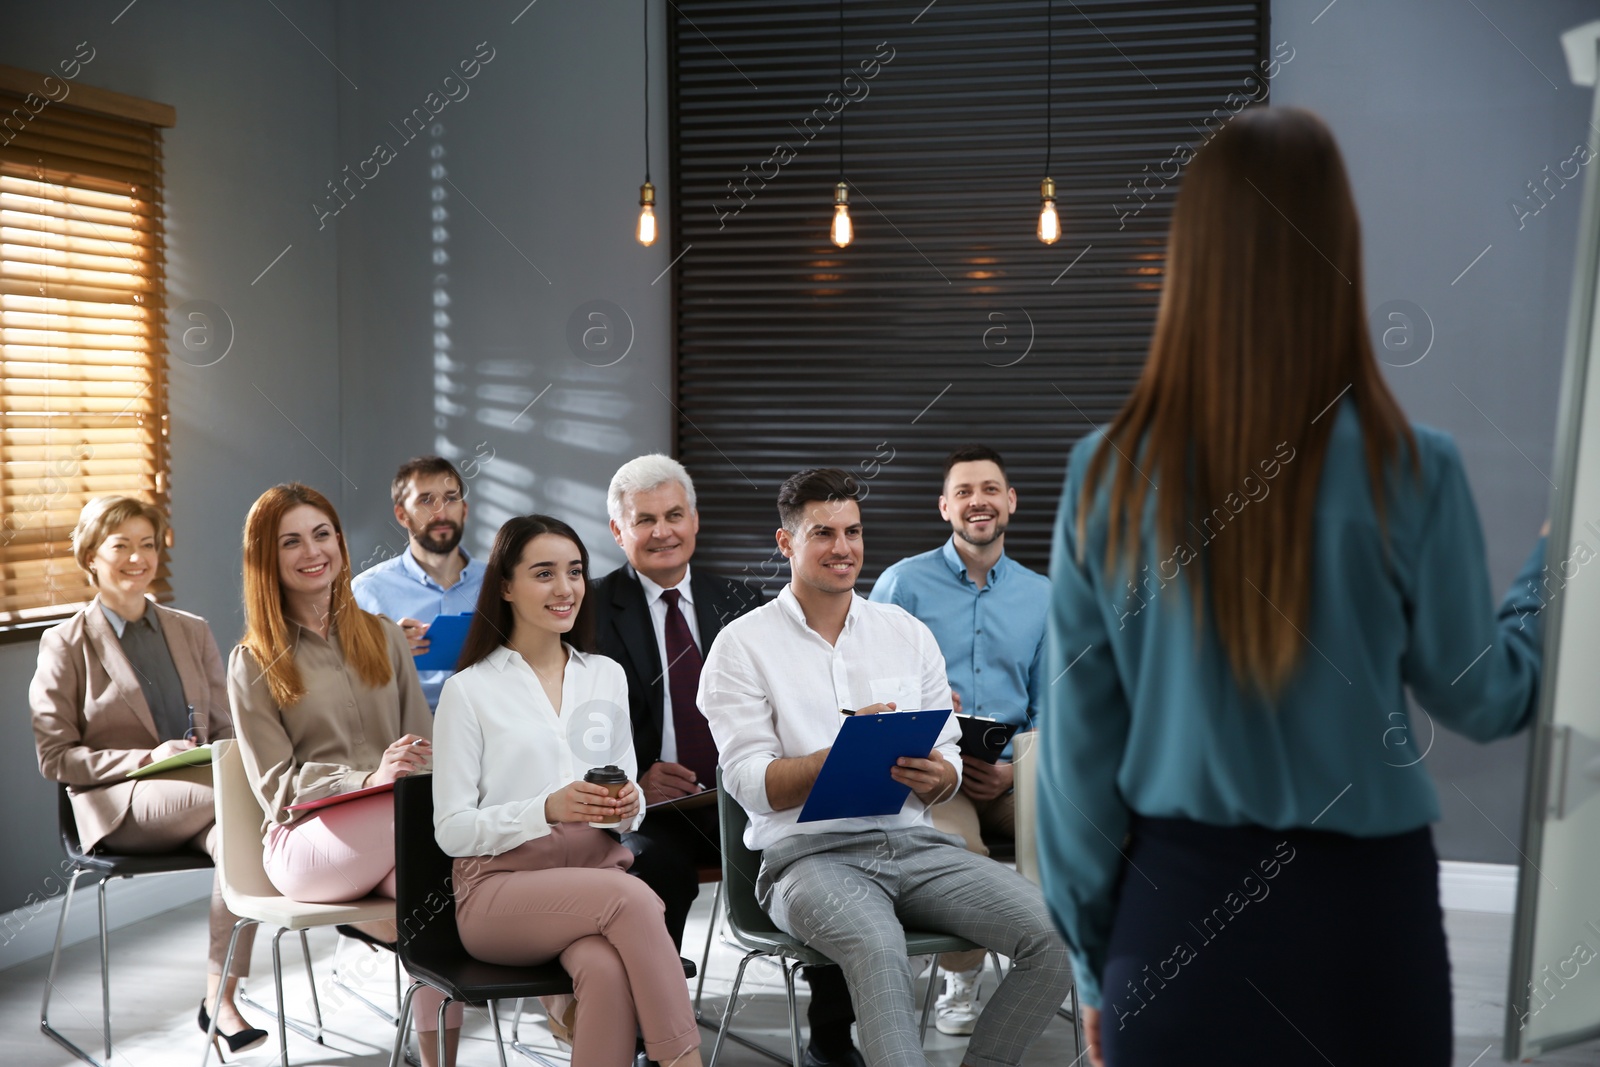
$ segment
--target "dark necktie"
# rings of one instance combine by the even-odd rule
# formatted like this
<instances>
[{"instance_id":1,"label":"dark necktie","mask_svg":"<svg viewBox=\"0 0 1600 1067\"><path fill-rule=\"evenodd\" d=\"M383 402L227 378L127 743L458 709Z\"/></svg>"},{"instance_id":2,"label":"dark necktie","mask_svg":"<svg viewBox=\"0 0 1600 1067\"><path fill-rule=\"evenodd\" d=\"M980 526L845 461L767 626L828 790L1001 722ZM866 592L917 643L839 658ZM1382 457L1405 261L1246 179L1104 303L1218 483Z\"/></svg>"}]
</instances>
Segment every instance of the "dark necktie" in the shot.
<instances>
[{"instance_id":1,"label":"dark necktie","mask_svg":"<svg viewBox=\"0 0 1600 1067\"><path fill-rule=\"evenodd\" d=\"M697 695L703 659L679 605L681 594L676 588L662 591L662 598L666 605L665 645L668 659L667 672L678 758L677 762L691 770L702 784L708 787L715 783L718 752L707 723L697 706Z\"/></svg>"}]
</instances>

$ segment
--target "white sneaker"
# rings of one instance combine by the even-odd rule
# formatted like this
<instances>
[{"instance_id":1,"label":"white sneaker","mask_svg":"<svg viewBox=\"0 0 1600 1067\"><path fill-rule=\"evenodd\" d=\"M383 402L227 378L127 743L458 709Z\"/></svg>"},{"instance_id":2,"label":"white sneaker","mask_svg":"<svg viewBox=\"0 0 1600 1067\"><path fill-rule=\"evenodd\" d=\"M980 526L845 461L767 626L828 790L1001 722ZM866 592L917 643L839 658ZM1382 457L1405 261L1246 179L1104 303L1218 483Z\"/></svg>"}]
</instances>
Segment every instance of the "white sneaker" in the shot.
<instances>
[{"instance_id":1,"label":"white sneaker","mask_svg":"<svg viewBox=\"0 0 1600 1067\"><path fill-rule=\"evenodd\" d=\"M981 967L966 972L951 972L946 975L945 990L936 1003L936 1028L940 1033L955 1036L969 1035L973 1033L979 1014L977 1003L977 986L981 971Z\"/></svg>"}]
</instances>

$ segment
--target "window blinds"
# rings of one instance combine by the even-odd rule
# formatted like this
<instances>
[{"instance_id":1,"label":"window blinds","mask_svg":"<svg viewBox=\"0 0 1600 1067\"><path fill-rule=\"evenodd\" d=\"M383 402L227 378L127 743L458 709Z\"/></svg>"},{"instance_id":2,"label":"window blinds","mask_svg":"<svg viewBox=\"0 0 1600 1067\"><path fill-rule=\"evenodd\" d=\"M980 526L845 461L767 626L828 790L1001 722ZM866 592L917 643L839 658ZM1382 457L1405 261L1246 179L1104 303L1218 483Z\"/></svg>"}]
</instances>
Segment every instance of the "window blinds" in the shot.
<instances>
[{"instance_id":1,"label":"window blinds","mask_svg":"<svg viewBox=\"0 0 1600 1067\"><path fill-rule=\"evenodd\" d=\"M70 536L82 505L95 496L122 493L168 508L166 391L164 354L162 155L160 125L172 125L172 109L54 78L0 67L0 629L57 619L81 607L94 593L73 558ZM165 557L152 591L167 595Z\"/></svg>"}]
</instances>

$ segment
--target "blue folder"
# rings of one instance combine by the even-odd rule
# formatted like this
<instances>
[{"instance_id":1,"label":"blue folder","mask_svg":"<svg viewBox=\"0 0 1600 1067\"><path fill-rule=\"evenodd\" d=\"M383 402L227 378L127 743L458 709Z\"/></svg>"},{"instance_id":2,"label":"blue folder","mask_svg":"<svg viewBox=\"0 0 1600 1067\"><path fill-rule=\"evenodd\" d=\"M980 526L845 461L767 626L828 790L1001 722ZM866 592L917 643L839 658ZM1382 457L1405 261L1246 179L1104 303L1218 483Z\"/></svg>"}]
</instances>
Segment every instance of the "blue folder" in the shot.
<instances>
[{"instance_id":1,"label":"blue folder","mask_svg":"<svg viewBox=\"0 0 1600 1067\"><path fill-rule=\"evenodd\" d=\"M434 619L425 635L430 642L429 651L413 660L417 671L445 670L454 672L474 613L468 612L457 615L440 615Z\"/></svg>"},{"instance_id":2,"label":"blue folder","mask_svg":"<svg viewBox=\"0 0 1600 1067\"><path fill-rule=\"evenodd\" d=\"M900 812L911 789L889 776L899 757L927 758L951 712L947 709L939 710L858 715L845 718L797 820L801 822L890 815Z\"/></svg>"}]
</instances>

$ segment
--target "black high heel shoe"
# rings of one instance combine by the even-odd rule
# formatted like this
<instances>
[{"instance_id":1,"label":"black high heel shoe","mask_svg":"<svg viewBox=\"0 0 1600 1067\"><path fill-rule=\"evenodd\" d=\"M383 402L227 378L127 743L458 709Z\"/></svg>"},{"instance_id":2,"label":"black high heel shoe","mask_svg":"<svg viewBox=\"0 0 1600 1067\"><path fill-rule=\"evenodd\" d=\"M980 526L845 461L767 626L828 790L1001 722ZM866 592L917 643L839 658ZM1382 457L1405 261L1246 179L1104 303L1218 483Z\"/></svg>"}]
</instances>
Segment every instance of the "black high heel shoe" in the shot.
<instances>
[{"instance_id":1,"label":"black high heel shoe","mask_svg":"<svg viewBox=\"0 0 1600 1067\"><path fill-rule=\"evenodd\" d=\"M228 1034L218 1029L216 1037L227 1043L230 1052L235 1054L254 1049L264 1044L269 1036L268 1032L258 1028L249 1027L232 1034ZM198 1020L199 1028L204 1033L209 1034L211 1029L211 1020L204 1001L199 1006ZM218 1057L222 1058L221 1048L217 1047Z\"/></svg>"}]
</instances>

